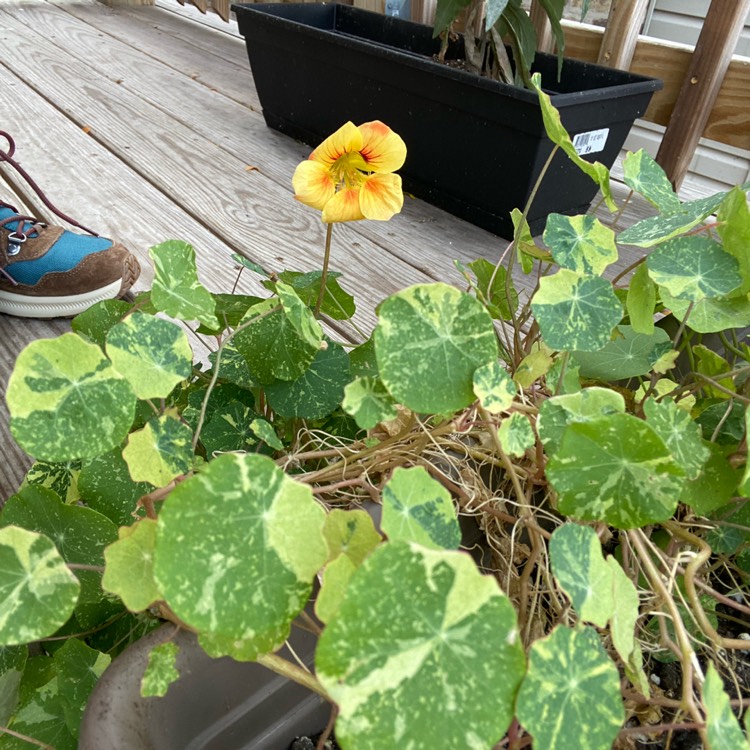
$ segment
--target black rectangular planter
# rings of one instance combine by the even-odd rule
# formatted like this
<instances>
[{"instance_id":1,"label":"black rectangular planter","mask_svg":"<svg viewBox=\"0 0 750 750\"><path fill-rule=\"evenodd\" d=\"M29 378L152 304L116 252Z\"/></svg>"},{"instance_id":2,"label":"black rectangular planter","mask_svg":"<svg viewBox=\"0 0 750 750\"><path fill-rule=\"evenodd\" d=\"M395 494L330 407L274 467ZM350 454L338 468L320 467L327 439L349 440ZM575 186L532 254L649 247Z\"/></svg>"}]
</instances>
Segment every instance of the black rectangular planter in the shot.
<instances>
[{"instance_id":1,"label":"black rectangular planter","mask_svg":"<svg viewBox=\"0 0 750 750\"><path fill-rule=\"evenodd\" d=\"M240 33L245 37L250 63L267 125L314 147L348 120L358 124L378 118L402 136L407 146L407 160L401 172L405 188L417 196L475 224L508 238L513 235L509 212L524 205L552 147L544 129L536 93L493 81L433 60L440 44L428 26L339 4L235 4ZM653 92L662 86L659 80L573 60L565 60L560 82L557 78L557 57L538 53L534 69L542 74L542 81L569 132L594 148L585 158L612 166L634 121L645 112ZM596 185L561 154L556 155L528 216L533 233L542 231L547 214L586 212L597 191ZM461 57L461 40L449 51L449 57Z\"/></svg>"}]
</instances>

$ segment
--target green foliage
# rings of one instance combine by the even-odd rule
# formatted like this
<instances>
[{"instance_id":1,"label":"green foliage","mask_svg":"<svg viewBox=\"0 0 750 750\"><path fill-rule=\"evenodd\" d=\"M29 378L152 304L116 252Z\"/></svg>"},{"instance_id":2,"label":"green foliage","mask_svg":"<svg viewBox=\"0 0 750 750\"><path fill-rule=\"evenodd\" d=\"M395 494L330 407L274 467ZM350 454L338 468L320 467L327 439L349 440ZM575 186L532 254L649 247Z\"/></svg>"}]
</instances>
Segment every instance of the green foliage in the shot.
<instances>
[{"instance_id":1,"label":"green foliage","mask_svg":"<svg viewBox=\"0 0 750 750\"><path fill-rule=\"evenodd\" d=\"M539 248L519 210L513 217L518 232L506 266L490 258L459 265L466 291L440 283L409 287L381 302L373 336L343 328L356 306L330 273L317 315L323 272L268 272L239 255L233 261L261 276L265 297L208 292L198 280L194 250L182 241L154 247L154 289L131 302L100 302L73 322L73 333L32 344L20 354L7 391L13 435L37 460L0 515L0 724L59 750L75 749L82 710L92 687L110 659L165 619L194 632L209 655L257 661L307 685L338 706L337 738L346 749L522 747L593 749L612 747L625 720L649 715L652 663L668 659L695 688L685 714L660 705L662 725L698 724L707 747L747 747L713 665L732 683L725 640L744 611L729 612L750 571L750 466L747 461L750 293L748 187L682 204L656 163L642 151L625 159L625 180L658 214L616 234L593 217L551 216ZM295 622L320 633L313 672L302 672L277 654ZM610 197L607 169L579 159L548 97L539 93L549 135ZM507 30L514 48L531 48L517 0L489 3L493 34ZM176 676L174 645L156 647L141 688L146 695L163 695ZM645 250L636 264L618 255L625 243ZM527 292L513 286L514 263L526 274ZM29 744L0 733L0 750ZM213 351L192 352L190 329ZM562 2L545 0L540 4L556 13Z\"/></svg>"}]
</instances>

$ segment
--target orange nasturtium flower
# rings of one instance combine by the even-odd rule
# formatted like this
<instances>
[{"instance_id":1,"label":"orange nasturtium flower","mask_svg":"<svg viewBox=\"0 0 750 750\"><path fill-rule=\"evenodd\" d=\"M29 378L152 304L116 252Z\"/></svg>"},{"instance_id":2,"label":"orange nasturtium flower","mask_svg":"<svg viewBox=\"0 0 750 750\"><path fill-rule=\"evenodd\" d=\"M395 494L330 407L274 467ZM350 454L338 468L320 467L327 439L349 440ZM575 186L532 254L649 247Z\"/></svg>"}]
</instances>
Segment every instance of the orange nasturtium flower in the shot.
<instances>
[{"instance_id":1,"label":"orange nasturtium flower","mask_svg":"<svg viewBox=\"0 0 750 750\"><path fill-rule=\"evenodd\" d=\"M400 176L393 173L403 165L406 155L406 147L401 137L380 121L373 121L357 126L349 121L317 147L307 160L297 166L292 182L297 200L322 212L322 221L326 223L346 222L364 219L387 220L400 211L404 202Z\"/></svg>"}]
</instances>

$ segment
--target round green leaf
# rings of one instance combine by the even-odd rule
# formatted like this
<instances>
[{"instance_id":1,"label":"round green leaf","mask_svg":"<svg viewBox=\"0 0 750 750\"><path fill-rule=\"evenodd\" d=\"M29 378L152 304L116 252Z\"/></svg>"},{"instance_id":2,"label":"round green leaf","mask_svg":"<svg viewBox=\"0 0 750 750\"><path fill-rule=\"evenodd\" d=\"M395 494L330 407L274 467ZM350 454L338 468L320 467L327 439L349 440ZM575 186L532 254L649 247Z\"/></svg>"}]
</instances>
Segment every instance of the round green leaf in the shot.
<instances>
[{"instance_id":1,"label":"round green leaf","mask_svg":"<svg viewBox=\"0 0 750 750\"><path fill-rule=\"evenodd\" d=\"M106 351L116 370L126 378L139 399L163 398L169 395L175 386L189 376L192 370L192 352L186 333L173 322L139 312L135 312L110 330L106 339Z\"/></svg>"},{"instance_id":2,"label":"round green leaf","mask_svg":"<svg viewBox=\"0 0 750 750\"><path fill-rule=\"evenodd\" d=\"M416 542L430 548L445 549L457 549L460 543L461 534L456 513L450 493L441 484L431 477L423 467L406 468L395 468L392 478L385 485L382 492L382 529L391 541L400 540Z\"/></svg>"},{"instance_id":3,"label":"round green leaf","mask_svg":"<svg viewBox=\"0 0 750 750\"><path fill-rule=\"evenodd\" d=\"M534 737L534 746L548 750L602 750L611 746L625 719L625 714L620 693L620 681L617 668L607 655L595 630L589 627L578 630L557 626L548 637L535 641L530 650L528 672L519 692L517 702L517 719Z\"/></svg>"},{"instance_id":4,"label":"round green leaf","mask_svg":"<svg viewBox=\"0 0 750 750\"><path fill-rule=\"evenodd\" d=\"M562 268L556 274L542 278L531 305L546 344L553 349L564 350L596 351L607 344L614 328L621 320L623 311L622 306L614 293L611 283L597 276L587 276Z\"/></svg>"},{"instance_id":5,"label":"round green leaf","mask_svg":"<svg viewBox=\"0 0 750 750\"><path fill-rule=\"evenodd\" d=\"M106 567L102 580L102 589L120 597L131 612L143 611L162 596L153 578L153 565L157 528L157 521L145 518L132 526L124 526L119 529L119 540L108 546L104 552Z\"/></svg>"},{"instance_id":6,"label":"round green leaf","mask_svg":"<svg viewBox=\"0 0 750 750\"><path fill-rule=\"evenodd\" d=\"M554 259L561 267L584 274L600 275L608 266L617 260L618 254L613 231L604 225L592 215L565 216L560 214L552 214L548 217L543 236L544 243L549 247Z\"/></svg>"},{"instance_id":7,"label":"round green leaf","mask_svg":"<svg viewBox=\"0 0 750 750\"><path fill-rule=\"evenodd\" d=\"M379 378L368 376L363 376L357 378L345 386L342 407L345 412L353 416L360 429L370 429L383 422L395 419L398 415L395 402Z\"/></svg>"},{"instance_id":8,"label":"round green leaf","mask_svg":"<svg viewBox=\"0 0 750 750\"><path fill-rule=\"evenodd\" d=\"M515 411L510 417L503 419L498 429L498 437L505 452L516 457L520 457L524 455L526 451L534 447L536 440L534 433L528 418L523 414Z\"/></svg>"},{"instance_id":9,"label":"round green leaf","mask_svg":"<svg viewBox=\"0 0 750 750\"><path fill-rule=\"evenodd\" d=\"M490 576L482 576L469 556L459 552L431 550L403 542L389 542L376 549L354 573L339 609L322 634L316 654L316 675L340 708L335 732L342 746L366 750L413 747L456 748L489 748L499 741L512 720L515 692L524 671L524 658L511 603Z\"/></svg>"},{"instance_id":10,"label":"round green leaf","mask_svg":"<svg viewBox=\"0 0 750 750\"><path fill-rule=\"evenodd\" d=\"M413 411L446 413L464 408L474 401L473 371L497 358L497 343L492 319L484 306L471 296L445 284L437 283L411 287L391 296L382 303L374 336L377 360L382 381L396 400Z\"/></svg>"},{"instance_id":11,"label":"round green leaf","mask_svg":"<svg viewBox=\"0 0 750 750\"><path fill-rule=\"evenodd\" d=\"M676 319L682 322L686 317L690 328L699 333L710 333L723 331L734 328L743 328L750 325L750 302L747 298L742 296L729 299L702 299L696 302L686 299L679 299L670 295L666 289L662 288L660 294L663 304L671 310Z\"/></svg>"},{"instance_id":12,"label":"round green leaf","mask_svg":"<svg viewBox=\"0 0 750 750\"><path fill-rule=\"evenodd\" d=\"M202 646L211 656L229 655L242 660L251 660L280 646L288 635L291 622L308 600L314 576L328 556L322 530L326 514L315 500L309 487L290 479L268 456L225 454L209 463L203 471L178 485L170 494L160 514L155 554L154 577L165 599L180 618L199 631Z\"/></svg>"},{"instance_id":13,"label":"round green leaf","mask_svg":"<svg viewBox=\"0 0 750 750\"><path fill-rule=\"evenodd\" d=\"M68 568L52 542L43 535L13 526L0 529L0 568L3 572L0 582L0 599L3 603L0 609L0 645L25 644L52 634L67 621L75 606L80 586L78 581Z\"/></svg>"},{"instance_id":14,"label":"round green leaf","mask_svg":"<svg viewBox=\"0 0 750 750\"><path fill-rule=\"evenodd\" d=\"M180 675L176 665L177 656L179 652L178 644L168 641L152 648L149 654L148 663L141 682L141 695L145 697L156 696L161 697L166 695L170 685L178 679Z\"/></svg>"},{"instance_id":15,"label":"round green leaf","mask_svg":"<svg viewBox=\"0 0 750 750\"><path fill-rule=\"evenodd\" d=\"M295 320L286 314L276 299L270 299L251 308L242 322L242 326L252 323L235 334L233 341L237 350L246 360L252 377L262 383L270 383L277 379L282 380L294 380L302 375L312 362L321 347L301 336L295 325Z\"/></svg>"},{"instance_id":16,"label":"round green leaf","mask_svg":"<svg viewBox=\"0 0 750 750\"><path fill-rule=\"evenodd\" d=\"M598 536L592 528L572 523L566 523L555 530L550 540L549 548L550 560L554 576L569 598L580 619L603 628L613 613L614 607L612 572L604 558Z\"/></svg>"},{"instance_id":17,"label":"round green leaf","mask_svg":"<svg viewBox=\"0 0 750 750\"><path fill-rule=\"evenodd\" d=\"M669 519L675 511L680 493L684 485L684 473L660 437L646 422L628 414L613 414L588 423L573 423L566 428L559 448L547 464L547 477L559 496L558 508L562 513L579 519L604 521L618 528L635 528Z\"/></svg>"},{"instance_id":18,"label":"round green leaf","mask_svg":"<svg viewBox=\"0 0 750 750\"><path fill-rule=\"evenodd\" d=\"M93 510L76 504L67 506L51 491L43 488L30 486L21 490L7 501L0 518L0 524L18 526L43 534L55 544L66 563L99 566L103 565L103 552L105 547L117 538L117 529L110 520ZM95 570L77 570L76 574L82 585L76 611L77 622L84 628L100 623L99 617L109 615L121 608L116 603L108 602L101 591L101 574Z\"/></svg>"},{"instance_id":19,"label":"round green leaf","mask_svg":"<svg viewBox=\"0 0 750 750\"><path fill-rule=\"evenodd\" d=\"M134 482L130 476L127 464L122 456L122 452L119 448L87 461L82 468L79 480L79 490L82 498L87 505L110 519L118 526L131 524L138 500L144 495L152 491L154 486L145 482Z\"/></svg>"},{"instance_id":20,"label":"round green leaf","mask_svg":"<svg viewBox=\"0 0 750 750\"><path fill-rule=\"evenodd\" d=\"M548 453L553 454L557 451L566 427L572 422L589 422L610 414L625 412L625 401L620 393L611 389L594 386L575 393L554 396L544 401L540 408L537 428L540 438Z\"/></svg>"},{"instance_id":21,"label":"round green leaf","mask_svg":"<svg viewBox=\"0 0 750 750\"><path fill-rule=\"evenodd\" d=\"M133 422L136 400L129 384L111 365L98 346L86 342L76 334L68 333L54 339L34 341L21 352L9 381L6 397L11 415L10 426L15 438L24 450L37 458L49 461L58 461L95 456L107 452L122 442Z\"/></svg>"},{"instance_id":22,"label":"round green leaf","mask_svg":"<svg viewBox=\"0 0 750 750\"><path fill-rule=\"evenodd\" d=\"M157 487L164 487L175 478L187 473L191 469L193 461L192 439L193 434L189 427L172 414L168 413L150 420L143 429L131 433L122 454L128 466L133 481L150 483Z\"/></svg>"},{"instance_id":23,"label":"round green leaf","mask_svg":"<svg viewBox=\"0 0 750 750\"><path fill-rule=\"evenodd\" d=\"M269 404L276 413L285 418L319 419L331 414L341 403L344 396L344 387L350 380L348 355L341 345L329 341L327 348L318 351L308 369L298 378L292 381L277 381L266 386L266 394Z\"/></svg>"},{"instance_id":24,"label":"round green leaf","mask_svg":"<svg viewBox=\"0 0 750 750\"><path fill-rule=\"evenodd\" d=\"M152 283L151 300L156 309L165 313L171 317L183 320L197 320L206 326L216 328L219 324L215 314L216 304L211 294L198 280L196 265L195 252L192 246L185 242L176 240L169 240L151 248L148 252L154 263L154 278Z\"/></svg>"},{"instance_id":25,"label":"round green leaf","mask_svg":"<svg viewBox=\"0 0 750 750\"><path fill-rule=\"evenodd\" d=\"M501 363L497 361L493 361L476 369L473 376L473 388L475 394L484 408L492 414L498 414L508 409L512 406L514 398L518 390L517 386Z\"/></svg>"},{"instance_id":26,"label":"round green leaf","mask_svg":"<svg viewBox=\"0 0 750 750\"><path fill-rule=\"evenodd\" d=\"M650 275L656 284L667 289L670 294L677 298L696 302L705 298L723 297L738 287L742 282L737 260L731 255L717 242L705 236L692 235L675 238L661 244L650 253L646 261Z\"/></svg>"},{"instance_id":27,"label":"round green leaf","mask_svg":"<svg viewBox=\"0 0 750 750\"><path fill-rule=\"evenodd\" d=\"M244 451L257 442L255 434L251 427L252 422L256 417L255 412L248 406L237 401L233 401L226 405L218 407L204 426L200 435L200 439L209 457L219 452Z\"/></svg>"},{"instance_id":28,"label":"round green leaf","mask_svg":"<svg viewBox=\"0 0 750 750\"><path fill-rule=\"evenodd\" d=\"M638 333L630 326L621 325L617 327L615 337L597 352L574 352L575 360L579 364L581 376L595 380L612 381L645 375L650 372L661 356L672 349L669 335L662 328L654 328L653 333L649 335Z\"/></svg>"}]
</instances>

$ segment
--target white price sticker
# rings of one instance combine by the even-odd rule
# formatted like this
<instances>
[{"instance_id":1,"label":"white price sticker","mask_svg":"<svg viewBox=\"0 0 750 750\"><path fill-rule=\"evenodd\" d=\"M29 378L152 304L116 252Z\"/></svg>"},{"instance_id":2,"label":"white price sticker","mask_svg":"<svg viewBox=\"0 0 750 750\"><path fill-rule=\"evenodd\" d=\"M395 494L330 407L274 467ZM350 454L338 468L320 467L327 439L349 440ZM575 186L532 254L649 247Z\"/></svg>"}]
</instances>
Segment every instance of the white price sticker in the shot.
<instances>
[{"instance_id":1,"label":"white price sticker","mask_svg":"<svg viewBox=\"0 0 750 750\"><path fill-rule=\"evenodd\" d=\"M576 151L580 156L603 151L609 134L609 128L600 129L577 134L573 138L573 144Z\"/></svg>"}]
</instances>

